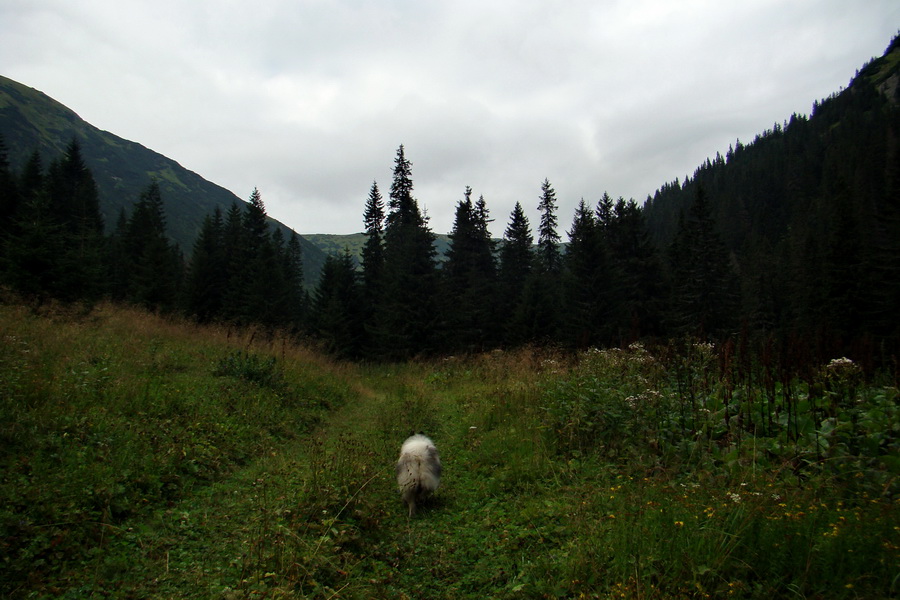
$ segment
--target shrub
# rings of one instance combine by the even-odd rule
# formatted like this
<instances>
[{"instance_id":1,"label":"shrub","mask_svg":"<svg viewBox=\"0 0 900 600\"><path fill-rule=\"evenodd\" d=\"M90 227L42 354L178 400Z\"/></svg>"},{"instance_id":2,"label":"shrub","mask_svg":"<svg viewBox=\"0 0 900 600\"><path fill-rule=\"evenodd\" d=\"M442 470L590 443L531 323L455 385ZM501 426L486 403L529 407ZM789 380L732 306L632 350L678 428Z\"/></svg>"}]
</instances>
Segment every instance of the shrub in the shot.
<instances>
[{"instance_id":1,"label":"shrub","mask_svg":"<svg viewBox=\"0 0 900 600\"><path fill-rule=\"evenodd\" d=\"M229 376L236 377L263 387L277 389L284 384L283 374L274 357L265 357L244 351L237 350L221 358L212 373L216 376Z\"/></svg>"}]
</instances>

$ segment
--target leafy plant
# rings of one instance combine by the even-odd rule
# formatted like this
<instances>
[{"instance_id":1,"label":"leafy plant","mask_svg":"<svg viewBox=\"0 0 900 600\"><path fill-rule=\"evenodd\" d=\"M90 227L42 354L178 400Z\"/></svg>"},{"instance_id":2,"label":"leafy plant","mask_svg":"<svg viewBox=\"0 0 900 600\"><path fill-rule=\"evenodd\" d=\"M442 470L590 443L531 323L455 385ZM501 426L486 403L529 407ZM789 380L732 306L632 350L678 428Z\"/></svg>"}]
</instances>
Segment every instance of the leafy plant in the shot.
<instances>
[{"instance_id":1,"label":"leafy plant","mask_svg":"<svg viewBox=\"0 0 900 600\"><path fill-rule=\"evenodd\" d=\"M235 377L266 387L276 389L284 384L283 376L274 357L265 357L242 350L236 350L221 358L212 373L217 376L228 376Z\"/></svg>"}]
</instances>

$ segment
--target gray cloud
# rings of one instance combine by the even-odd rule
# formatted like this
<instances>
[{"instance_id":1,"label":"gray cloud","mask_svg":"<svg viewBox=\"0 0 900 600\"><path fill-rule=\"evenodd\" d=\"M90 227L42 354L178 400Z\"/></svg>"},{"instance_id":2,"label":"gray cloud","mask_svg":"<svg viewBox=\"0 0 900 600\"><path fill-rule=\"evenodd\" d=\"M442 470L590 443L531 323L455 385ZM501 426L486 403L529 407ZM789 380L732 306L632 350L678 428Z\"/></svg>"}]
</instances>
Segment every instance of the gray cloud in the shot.
<instances>
[{"instance_id":1,"label":"gray cloud","mask_svg":"<svg viewBox=\"0 0 900 600\"><path fill-rule=\"evenodd\" d=\"M813 101L838 90L868 58L881 54L900 24L900 8L894 0L853 3L837 0L725 2L701 0L674 3L667 0L483 2L268 0L252 3L215 0L82 0L7 0L0 8L0 72L57 98L95 125L153 148L245 198L256 185L272 215L302 233L360 231L363 206L373 179L387 195L396 147L403 142L413 163L415 193L438 233L450 230L455 204L468 184L485 197L494 218L493 233L501 236L514 202L520 201L534 223L541 181L547 176L558 192L561 226L567 229L579 198L595 202L603 192L642 200L665 182L680 178L739 137L745 141L795 112L808 113Z\"/></svg>"}]
</instances>

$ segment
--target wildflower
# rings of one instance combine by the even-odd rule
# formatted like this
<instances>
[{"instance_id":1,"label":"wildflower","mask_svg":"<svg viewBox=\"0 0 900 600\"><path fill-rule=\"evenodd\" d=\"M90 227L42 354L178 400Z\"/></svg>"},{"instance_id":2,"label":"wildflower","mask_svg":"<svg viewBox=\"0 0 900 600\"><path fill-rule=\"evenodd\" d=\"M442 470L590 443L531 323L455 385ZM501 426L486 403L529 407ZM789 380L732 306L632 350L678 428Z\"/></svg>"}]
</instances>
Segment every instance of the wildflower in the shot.
<instances>
[{"instance_id":1,"label":"wildflower","mask_svg":"<svg viewBox=\"0 0 900 600\"><path fill-rule=\"evenodd\" d=\"M675 521L674 524L677 527L683 527L684 525L683 521Z\"/></svg>"},{"instance_id":2,"label":"wildflower","mask_svg":"<svg viewBox=\"0 0 900 600\"><path fill-rule=\"evenodd\" d=\"M702 352L711 353L715 350L715 344L711 342L700 342L695 344L695 348Z\"/></svg>"},{"instance_id":3,"label":"wildflower","mask_svg":"<svg viewBox=\"0 0 900 600\"><path fill-rule=\"evenodd\" d=\"M855 364L852 360L845 357L833 359L828 363L827 368L831 370L839 370L852 368Z\"/></svg>"},{"instance_id":4,"label":"wildflower","mask_svg":"<svg viewBox=\"0 0 900 600\"><path fill-rule=\"evenodd\" d=\"M737 493L732 492L727 494L728 498L734 503L740 503L741 501L741 496Z\"/></svg>"}]
</instances>

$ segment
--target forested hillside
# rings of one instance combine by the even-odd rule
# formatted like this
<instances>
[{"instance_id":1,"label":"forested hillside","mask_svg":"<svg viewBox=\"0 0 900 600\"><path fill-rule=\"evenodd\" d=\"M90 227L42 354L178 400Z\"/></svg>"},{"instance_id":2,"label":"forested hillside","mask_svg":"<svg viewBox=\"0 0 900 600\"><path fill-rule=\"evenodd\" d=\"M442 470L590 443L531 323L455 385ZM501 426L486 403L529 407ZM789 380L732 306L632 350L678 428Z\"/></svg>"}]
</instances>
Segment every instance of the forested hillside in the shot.
<instances>
[{"instance_id":1,"label":"forested hillside","mask_svg":"<svg viewBox=\"0 0 900 600\"><path fill-rule=\"evenodd\" d=\"M900 38L895 38L883 57L871 61L856 74L848 88L814 104L811 116L796 115L757 136L750 144L735 143L725 154L701 165L689 179L667 183L648 200L643 213L656 246L665 254L692 218L711 217L740 287L740 313L746 327L756 330L791 332L833 348L861 338L895 347L898 334L900 290ZM700 193L705 196L705 207L694 206Z\"/></svg>"},{"instance_id":2,"label":"forested hillside","mask_svg":"<svg viewBox=\"0 0 900 600\"><path fill-rule=\"evenodd\" d=\"M97 128L81 119L75 112L37 90L0 76L0 135L5 143L9 168L19 172L36 154L45 167L65 153L73 138L78 140L83 161L91 171L97 188L100 212L108 234L123 210L128 217L150 181L157 181L168 220L166 235L188 255L206 217L218 208L224 212L234 203L243 204L242 200L232 192L207 180L171 159L138 144ZM300 238L308 273L317 274L324 261L324 256L316 246ZM270 219L272 226L281 228L285 238L291 234L291 228Z\"/></svg>"}]
</instances>

